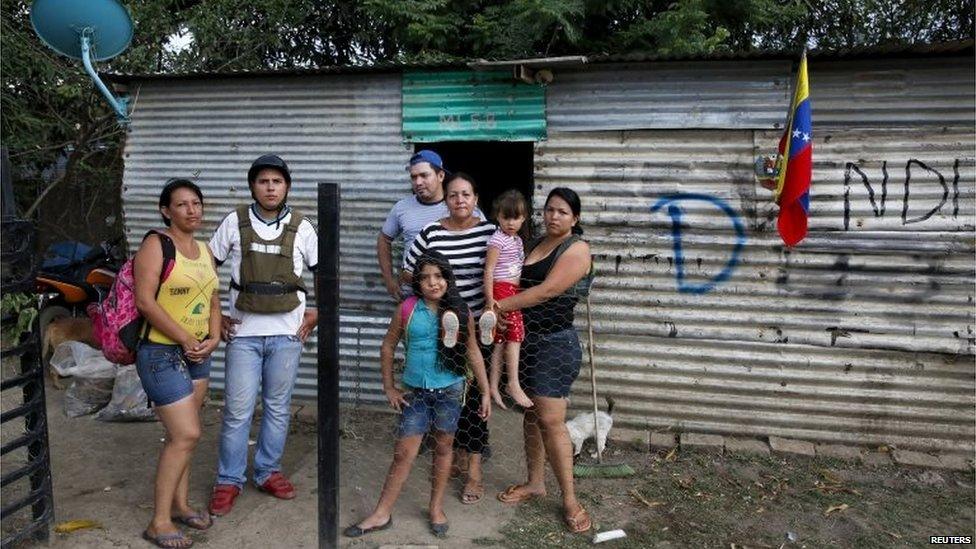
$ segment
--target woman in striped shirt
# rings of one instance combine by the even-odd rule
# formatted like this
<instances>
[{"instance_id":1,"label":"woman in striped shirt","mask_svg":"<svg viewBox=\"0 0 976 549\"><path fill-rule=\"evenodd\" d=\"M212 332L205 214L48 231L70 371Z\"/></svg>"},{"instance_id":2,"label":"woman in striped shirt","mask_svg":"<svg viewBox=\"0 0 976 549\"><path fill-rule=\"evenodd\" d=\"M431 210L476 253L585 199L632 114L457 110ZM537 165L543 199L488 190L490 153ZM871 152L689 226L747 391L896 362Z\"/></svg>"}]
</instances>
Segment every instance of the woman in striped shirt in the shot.
<instances>
[{"instance_id":1,"label":"woman in striped shirt","mask_svg":"<svg viewBox=\"0 0 976 549\"><path fill-rule=\"evenodd\" d=\"M484 307L483 275L488 241L496 228L494 224L480 219L474 215L478 199L476 185L472 177L458 171L451 179L445 181L445 199L449 212L448 216L423 228L404 255L403 270L411 280L417 259L428 250L437 250L447 258L455 275L457 289L475 317L480 316ZM478 404L481 400L480 392L474 384L470 384L459 422L454 444L457 452L456 463L460 470L467 469L468 477L461 495L461 502L469 504L479 502L484 493L481 470L481 454L487 447L489 434L487 422L478 414ZM489 347L482 347L482 353L489 361L490 351Z\"/></svg>"}]
</instances>

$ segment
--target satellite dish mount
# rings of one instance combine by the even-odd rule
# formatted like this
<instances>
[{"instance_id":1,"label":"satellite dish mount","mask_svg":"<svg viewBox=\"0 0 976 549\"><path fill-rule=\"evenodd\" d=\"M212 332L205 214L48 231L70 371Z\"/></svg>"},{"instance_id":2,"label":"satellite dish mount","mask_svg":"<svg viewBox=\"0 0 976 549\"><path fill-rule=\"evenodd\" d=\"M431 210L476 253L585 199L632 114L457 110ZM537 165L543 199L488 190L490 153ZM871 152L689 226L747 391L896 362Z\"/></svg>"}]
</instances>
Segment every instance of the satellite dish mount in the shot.
<instances>
[{"instance_id":1,"label":"satellite dish mount","mask_svg":"<svg viewBox=\"0 0 976 549\"><path fill-rule=\"evenodd\" d=\"M115 0L35 0L31 8L31 21L35 31L44 43L59 53L75 59L81 59L86 71L115 113L120 123L128 123L127 98L117 98L107 87L94 69L93 61L103 61L117 56L129 46L133 32L132 21L127 9Z\"/></svg>"}]
</instances>

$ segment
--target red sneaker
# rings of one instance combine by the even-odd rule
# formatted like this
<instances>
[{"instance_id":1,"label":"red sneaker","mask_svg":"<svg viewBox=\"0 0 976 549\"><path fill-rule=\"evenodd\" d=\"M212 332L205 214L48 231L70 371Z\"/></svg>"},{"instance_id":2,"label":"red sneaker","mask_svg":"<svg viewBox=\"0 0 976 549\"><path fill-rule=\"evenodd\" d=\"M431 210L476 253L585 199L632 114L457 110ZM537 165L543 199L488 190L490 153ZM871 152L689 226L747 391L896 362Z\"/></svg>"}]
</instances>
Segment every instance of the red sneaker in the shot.
<instances>
[{"instance_id":1,"label":"red sneaker","mask_svg":"<svg viewBox=\"0 0 976 549\"><path fill-rule=\"evenodd\" d=\"M237 486L222 484L218 484L214 486L208 508L211 514L217 516L224 516L232 510L236 497L240 494L241 490Z\"/></svg>"},{"instance_id":2,"label":"red sneaker","mask_svg":"<svg viewBox=\"0 0 976 549\"><path fill-rule=\"evenodd\" d=\"M293 499L296 495L295 488L287 478L279 472L274 472L263 484L259 486L259 489L272 495L280 499Z\"/></svg>"}]
</instances>

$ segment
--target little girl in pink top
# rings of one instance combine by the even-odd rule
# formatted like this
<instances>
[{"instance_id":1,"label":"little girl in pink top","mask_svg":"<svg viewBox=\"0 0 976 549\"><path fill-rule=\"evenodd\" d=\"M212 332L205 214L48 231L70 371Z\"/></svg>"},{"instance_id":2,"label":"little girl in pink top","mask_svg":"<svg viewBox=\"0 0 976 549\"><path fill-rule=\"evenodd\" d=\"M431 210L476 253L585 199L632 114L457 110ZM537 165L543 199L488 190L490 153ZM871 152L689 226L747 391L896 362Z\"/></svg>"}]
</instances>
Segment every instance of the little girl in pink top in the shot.
<instances>
[{"instance_id":1,"label":"little girl in pink top","mask_svg":"<svg viewBox=\"0 0 976 549\"><path fill-rule=\"evenodd\" d=\"M518 405L528 408L533 404L519 384L518 370L520 347L524 337L524 325L521 311L513 311L505 314L506 328L500 331L494 331L497 320L496 314L492 309L496 301L515 295L519 292L519 282L525 255L523 242L519 235L528 214L527 202L518 190L509 190L498 197L492 205L499 229L489 239L484 270L485 312L478 321L482 345L496 344L491 356L490 385L491 396L498 405L504 407L499 389L503 358L506 365L507 383L507 392Z\"/></svg>"}]
</instances>

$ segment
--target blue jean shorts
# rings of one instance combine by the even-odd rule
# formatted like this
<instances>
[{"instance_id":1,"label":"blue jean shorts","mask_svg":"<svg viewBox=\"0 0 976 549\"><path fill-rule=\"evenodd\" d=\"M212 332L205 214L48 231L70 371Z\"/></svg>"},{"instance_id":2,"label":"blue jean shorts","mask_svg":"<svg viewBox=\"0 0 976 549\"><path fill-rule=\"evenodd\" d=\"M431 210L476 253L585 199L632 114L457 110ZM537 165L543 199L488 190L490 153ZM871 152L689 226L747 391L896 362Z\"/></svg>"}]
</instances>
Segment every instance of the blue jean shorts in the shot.
<instances>
[{"instance_id":1,"label":"blue jean shorts","mask_svg":"<svg viewBox=\"0 0 976 549\"><path fill-rule=\"evenodd\" d=\"M434 430L449 433L456 432L461 409L461 400L464 392L465 382L460 381L452 385L437 389L424 389L414 388L406 394L405 398L409 404L403 408L396 432L397 438L402 438L421 435L430 431L432 426Z\"/></svg>"},{"instance_id":2,"label":"blue jean shorts","mask_svg":"<svg viewBox=\"0 0 976 549\"><path fill-rule=\"evenodd\" d=\"M178 401L193 393L193 381L209 378L211 359L209 358L200 363L193 363L187 360L181 346L147 342L143 342L138 348L136 360L137 372L149 400L156 406L164 406Z\"/></svg>"},{"instance_id":3,"label":"blue jean shorts","mask_svg":"<svg viewBox=\"0 0 976 549\"><path fill-rule=\"evenodd\" d=\"M572 385L580 371L582 352L578 335L573 327L549 334L536 334L528 331L521 347L519 376L523 389L530 395L554 398L567 398Z\"/></svg>"}]
</instances>

